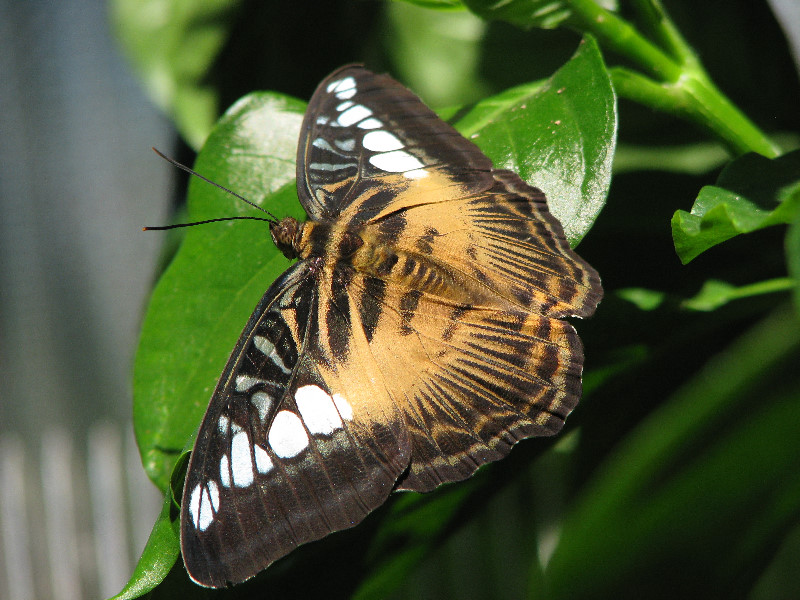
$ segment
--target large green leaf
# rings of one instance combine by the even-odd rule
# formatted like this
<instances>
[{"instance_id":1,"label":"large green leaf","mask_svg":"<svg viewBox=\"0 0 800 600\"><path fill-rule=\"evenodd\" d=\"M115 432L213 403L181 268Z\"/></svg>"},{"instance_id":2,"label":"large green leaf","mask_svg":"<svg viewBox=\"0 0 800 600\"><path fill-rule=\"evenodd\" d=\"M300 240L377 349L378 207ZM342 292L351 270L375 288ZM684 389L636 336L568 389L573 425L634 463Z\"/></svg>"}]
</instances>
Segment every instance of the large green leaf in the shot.
<instances>
[{"instance_id":1,"label":"large green leaf","mask_svg":"<svg viewBox=\"0 0 800 600\"><path fill-rule=\"evenodd\" d=\"M179 250L154 290L143 326L134 372L134 427L145 470L158 487L168 490L174 465L196 429L216 379L254 305L274 278L286 268L287 261L275 250L264 222L233 221L189 229ZM305 107L302 102L272 93L256 93L242 99L231 108L215 127L195 165L199 173L281 215L303 216L294 192L294 160L299 127ZM177 511L170 509L173 494L167 493L167 504L159 517L131 581L119 596L130 599L151 590L164 579L178 557ZM204 182L197 180L190 182L188 218L198 220L222 216L263 215ZM180 576L172 585L182 585Z\"/></svg>"},{"instance_id":2,"label":"large green leaf","mask_svg":"<svg viewBox=\"0 0 800 600\"><path fill-rule=\"evenodd\" d=\"M800 207L800 195L795 187L800 180L800 151L795 151L771 160L757 154L747 154L730 163L720 175L716 185L703 187L689 214L679 209L672 218L672 231L676 251L684 265L710 248L742 233L749 233L769 226L791 222Z\"/></svg>"},{"instance_id":3,"label":"large green leaf","mask_svg":"<svg viewBox=\"0 0 800 600\"><path fill-rule=\"evenodd\" d=\"M134 427L147 474L161 489L166 489L175 460L199 422L211 392L242 327L259 298L288 262L274 249L265 223L236 221L190 228L175 258L154 290L143 326L134 372ZM233 106L215 128L195 166L200 173L281 215L303 216L294 189L294 157L304 103L274 94L252 94ZM193 180L189 192L189 218L193 220L258 213L250 207L202 181Z\"/></svg>"}]
</instances>

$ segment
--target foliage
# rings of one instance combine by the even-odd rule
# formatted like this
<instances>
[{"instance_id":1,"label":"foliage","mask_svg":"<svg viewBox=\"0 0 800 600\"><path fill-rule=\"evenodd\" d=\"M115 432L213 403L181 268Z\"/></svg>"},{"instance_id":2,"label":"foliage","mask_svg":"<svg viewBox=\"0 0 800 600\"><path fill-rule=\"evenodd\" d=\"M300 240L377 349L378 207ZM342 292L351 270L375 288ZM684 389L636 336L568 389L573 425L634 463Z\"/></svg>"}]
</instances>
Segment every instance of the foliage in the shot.
<instances>
[{"instance_id":1,"label":"foliage","mask_svg":"<svg viewBox=\"0 0 800 600\"><path fill-rule=\"evenodd\" d=\"M302 216L294 190L294 151L305 102L318 81L336 66L358 60L401 77L501 166L514 169L544 191L579 251L602 275L607 296L592 319L576 324L587 352L583 399L559 439L521 442L507 459L480 470L473 478L426 495L398 494L360 526L301 548L241 587L216 593L191 585L179 559L175 509L187 452L211 391L243 324L268 284L288 265L267 237L263 224L239 221L190 229L152 296L135 366L135 428L146 472L165 493L164 508L131 581L118 597L317 595L340 597L544 598L791 597L800 583L796 566L800 560L800 438L795 431L800 415L800 166L797 76L776 24L764 6L742 0L711 8L677 0L670 4L673 20L658 0L631 0L621 5L591 0L463 0L425 0L384 4L353 2L266 4L218 0L202 4L173 0L114 0L112 14L118 35L149 91L199 153L195 170L280 215ZM190 184L188 210L192 221L253 211L197 179ZM232 105L213 128L213 121L225 105Z\"/></svg>"}]
</instances>

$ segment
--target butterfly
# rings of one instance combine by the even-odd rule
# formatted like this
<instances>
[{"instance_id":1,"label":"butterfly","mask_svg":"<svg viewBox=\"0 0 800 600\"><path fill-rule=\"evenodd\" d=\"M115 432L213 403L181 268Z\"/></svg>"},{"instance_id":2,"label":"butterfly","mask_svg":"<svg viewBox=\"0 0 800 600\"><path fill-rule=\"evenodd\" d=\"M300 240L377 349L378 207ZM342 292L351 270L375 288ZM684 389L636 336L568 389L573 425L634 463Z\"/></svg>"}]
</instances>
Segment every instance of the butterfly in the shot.
<instances>
[{"instance_id":1,"label":"butterfly","mask_svg":"<svg viewBox=\"0 0 800 600\"><path fill-rule=\"evenodd\" d=\"M549 212L544 194L508 170L494 169L490 159L394 79L352 64L333 72L315 90L303 120L297 155L297 193L309 219L303 223L290 217L269 222L272 240L287 257L298 260L268 288L244 329L219 380L201 424L187 469L181 507L181 548L186 571L200 586L221 587L247 580L299 545L358 524L395 490L429 491L444 483L466 479L483 464L503 458L523 438L556 434L580 397L583 349L575 330L563 317L592 315L603 293L597 272L569 248L560 224Z\"/></svg>"}]
</instances>

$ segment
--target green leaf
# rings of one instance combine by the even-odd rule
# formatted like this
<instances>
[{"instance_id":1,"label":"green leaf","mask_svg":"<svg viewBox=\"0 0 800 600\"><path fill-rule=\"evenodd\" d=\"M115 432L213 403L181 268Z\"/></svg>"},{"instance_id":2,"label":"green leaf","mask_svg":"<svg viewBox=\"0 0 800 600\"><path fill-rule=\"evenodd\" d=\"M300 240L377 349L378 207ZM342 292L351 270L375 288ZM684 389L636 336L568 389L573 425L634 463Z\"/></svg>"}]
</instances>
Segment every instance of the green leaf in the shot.
<instances>
[{"instance_id":1,"label":"green leaf","mask_svg":"<svg viewBox=\"0 0 800 600\"><path fill-rule=\"evenodd\" d=\"M454 105L478 100L486 96L489 91L486 86L481 84L480 73L481 61L484 57L482 43L487 26L481 19L466 11L430 11L412 3L394 2L387 6L382 34L391 42L387 50L396 69L393 74L433 107Z\"/></svg>"},{"instance_id":2,"label":"green leaf","mask_svg":"<svg viewBox=\"0 0 800 600\"><path fill-rule=\"evenodd\" d=\"M626 144L619 144L615 154L613 169L615 175L635 171L659 171L675 173L696 174L705 174L724 165L729 159L729 155L726 149L718 143L712 142L704 142L694 144L654 147Z\"/></svg>"},{"instance_id":3,"label":"green leaf","mask_svg":"<svg viewBox=\"0 0 800 600\"><path fill-rule=\"evenodd\" d=\"M496 168L506 168L515 171L530 184L540 188L546 193L550 210L560 221L570 242L575 246L590 228L605 202L610 183L611 170L616 142L617 123L616 100L602 57L594 40L587 36L573 57L549 79L540 83L523 85L482 101L459 118L455 126L483 150L493 161Z\"/></svg>"},{"instance_id":4,"label":"green leaf","mask_svg":"<svg viewBox=\"0 0 800 600\"><path fill-rule=\"evenodd\" d=\"M215 0L203 2L188 0L112 0L110 13L111 20L118 38L142 80L152 100L173 118L179 130L192 147L199 148L210 131L219 113L219 99L216 89L208 82L207 74L227 40L242 2L238 0Z\"/></svg>"},{"instance_id":5,"label":"green leaf","mask_svg":"<svg viewBox=\"0 0 800 600\"><path fill-rule=\"evenodd\" d=\"M698 311L712 311L734 300L790 290L794 282L789 278L778 278L738 287L715 279L706 281L699 293L692 298L686 300L681 304L685 308Z\"/></svg>"},{"instance_id":6,"label":"green leaf","mask_svg":"<svg viewBox=\"0 0 800 600\"><path fill-rule=\"evenodd\" d=\"M690 213L678 210L672 218L673 241L679 257L684 264L710 248L742 233L749 233L768 226L790 222L800 207L800 196L794 187L800 180L800 151L795 151L771 160L757 154L747 154L729 164L720 175L716 185L703 187Z\"/></svg>"},{"instance_id":7,"label":"green leaf","mask_svg":"<svg viewBox=\"0 0 800 600\"><path fill-rule=\"evenodd\" d=\"M780 310L758 324L685 384L673 398L648 416L617 448L582 491L581 499L565 521L558 546L547 568L549 598L684 597L743 597L761 573L764 558L772 554L800 513L800 486L795 475L800 467L800 437L795 433L800 414L797 392L800 376L795 367L800 356L800 322L789 310Z\"/></svg>"},{"instance_id":8,"label":"green leaf","mask_svg":"<svg viewBox=\"0 0 800 600\"><path fill-rule=\"evenodd\" d=\"M788 230L785 242L788 272L793 283L793 289L794 303L797 314L800 315L800 211L798 211ZM800 186L798 186L791 192L795 195L800 195Z\"/></svg>"},{"instance_id":9,"label":"green leaf","mask_svg":"<svg viewBox=\"0 0 800 600\"><path fill-rule=\"evenodd\" d=\"M651 311L660 307L666 298L666 293L660 291L643 288L624 288L615 291L617 296L635 305L642 311Z\"/></svg>"},{"instance_id":10,"label":"green leaf","mask_svg":"<svg viewBox=\"0 0 800 600\"><path fill-rule=\"evenodd\" d=\"M524 29L538 28L547 29L554 29L569 19L573 13L568 0L508 0L499 2L495 0L463 0L463 4L472 11L487 20L498 20L508 22ZM598 0L598 4L609 10L616 10L617 6L616 0Z\"/></svg>"},{"instance_id":11,"label":"green leaf","mask_svg":"<svg viewBox=\"0 0 800 600\"><path fill-rule=\"evenodd\" d=\"M288 264L272 243L265 223L235 221L190 228L175 258L154 290L143 326L134 372L134 426L145 469L156 485L165 490L175 461L199 422L216 381L244 323L266 289ZM279 214L302 217L294 186L294 159L304 103L276 94L261 93L248 96L233 106L213 131L195 165L199 173ZM189 219L194 220L259 213L197 178L189 186Z\"/></svg>"},{"instance_id":12,"label":"green leaf","mask_svg":"<svg viewBox=\"0 0 800 600\"><path fill-rule=\"evenodd\" d=\"M171 495L167 495L162 509L132 576L120 593L115 596L110 600L129 600L143 596L152 590L164 580L180 556L180 550L177 512L173 503Z\"/></svg>"}]
</instances>

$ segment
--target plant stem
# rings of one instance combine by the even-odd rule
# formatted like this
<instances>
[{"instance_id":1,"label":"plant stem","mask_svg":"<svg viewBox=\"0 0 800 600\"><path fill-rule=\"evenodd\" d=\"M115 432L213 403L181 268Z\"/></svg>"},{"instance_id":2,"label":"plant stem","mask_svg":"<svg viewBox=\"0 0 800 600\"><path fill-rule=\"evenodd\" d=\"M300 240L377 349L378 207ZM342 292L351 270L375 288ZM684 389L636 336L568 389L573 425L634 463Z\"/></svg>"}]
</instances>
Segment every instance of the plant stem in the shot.
<instances>
[{"instance_id":1,"label":"plant stem","mask_svg":"<svg viewBox=\"0 0 800 600\"><path fill-rule=\"evenodd\" d=\"M634 61L641 67L660 80L675 83L681 78L682 70L678 64L639 33L635 27L614 13L603 8L593 0L565 0L572 10L571 24L580 30L592 33L606 47Z\"/></svg>"},{"instance_id":2,"label":"plant stem","mask_svg":"<svg viewBox=\"0 0 800 600\"><path fill-rule=\"evenodd\" d=\"M667 52L681 64L690 69L704 72L701 64L693 50L680 33L662 6L660 0L628 0L639 15L639 21L646 25L649 33L660 47L664 48Z\"/></svg>"},{"instance_id":3,"label":"plant stem","mask_svg":"<svg viewBox=\"0 0 800 600\"><path fill-rule=\"evenodd\" d=\"M778 156L778 150L737 108L708 81L688 77L674 84L662 84L632 70L621 67L614 67L610 71L615 90L620 96L668 113L683 116L713 131L728 147L736 155L752 152L756 152L771 158Z\"/></svg>"},{"instance_id":4,"label":"plant stem","mask_svg":"<svg viewBox=\"0 0 800 600\"><path fill-rule=\"evenodd\" d=\"M658 109L690 119L713 131L736 154L756 152L771 158L779 156L779 150L748 118L719 91L707 75L691 49L668 18L658 0L635 0L637 8L655 36L675 57L671 57L644 36L632 25L614 13L603 8L593 0L565 0L572 10L571 22L577 29L594 34L604 46L635 62L656 80L624 68L612 69L612 75L615 87L620 95Z\"/></svg>"}]
</instances>

